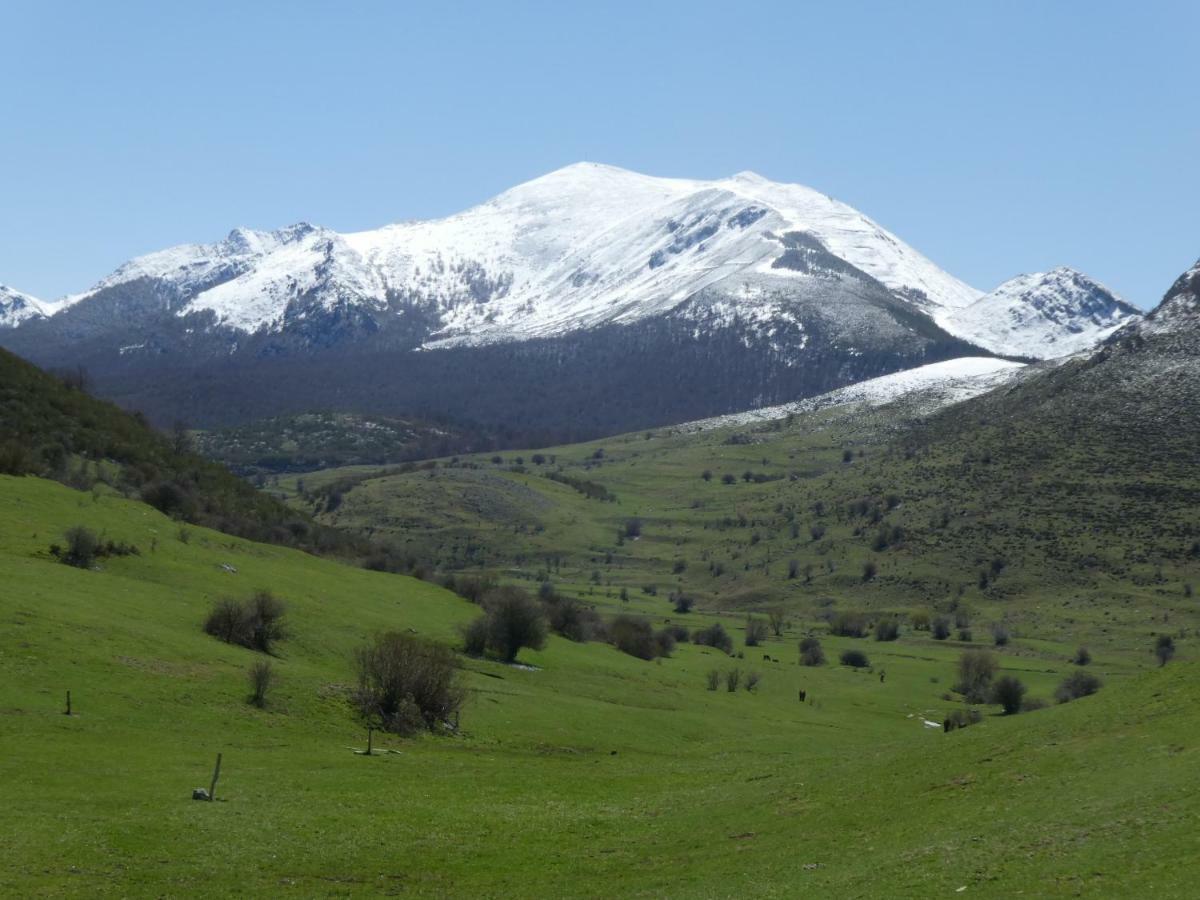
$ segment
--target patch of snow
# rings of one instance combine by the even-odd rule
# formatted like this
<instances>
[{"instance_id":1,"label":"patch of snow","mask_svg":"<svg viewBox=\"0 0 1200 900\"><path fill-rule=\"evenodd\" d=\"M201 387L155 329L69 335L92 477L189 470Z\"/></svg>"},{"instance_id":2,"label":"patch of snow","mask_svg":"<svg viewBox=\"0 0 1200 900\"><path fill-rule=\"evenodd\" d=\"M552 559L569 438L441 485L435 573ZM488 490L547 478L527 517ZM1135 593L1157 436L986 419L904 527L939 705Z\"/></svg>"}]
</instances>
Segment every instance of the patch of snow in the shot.
<instances>
[{"instance_id":1,"label":"patch of snow","mask_svg":"<svg viewBox=\"0 0 1200 900\"><path fill-rule=\"evenodd\" d=\"M840 406L862 405L875 407L899 400L919 396L928 410L932 411L984 393L1008 381L1024 368L1023 364L1000 359L980 357L965 357L926 365L857 383L819 396L787 404L745 411L693 422L677 427L690 431L704 431L770 421Z\"/></svg>"}]
</instances>

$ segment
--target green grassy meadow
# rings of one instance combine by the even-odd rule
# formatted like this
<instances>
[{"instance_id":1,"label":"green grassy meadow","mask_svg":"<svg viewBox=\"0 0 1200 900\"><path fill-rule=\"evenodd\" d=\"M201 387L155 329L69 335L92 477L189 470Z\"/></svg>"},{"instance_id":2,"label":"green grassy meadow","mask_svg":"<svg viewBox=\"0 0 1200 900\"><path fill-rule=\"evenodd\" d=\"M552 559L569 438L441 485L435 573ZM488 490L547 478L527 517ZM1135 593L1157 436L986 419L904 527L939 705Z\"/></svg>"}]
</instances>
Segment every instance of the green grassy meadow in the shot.
<instances>
[{"instance_id":1,"label":"green grassy meadow","mask_svg":"<svg viewBox=\"0 0 1200 900\"><path fill-rule=\"evenodd\" d=\"M1082 636L1091 642L1104 687L1096 696L1007 718L989 707L981 724L947 734L923 724L963 705L948 693L961 644L905 629L899 642L824 638L831 665L810 669L797 665L798 637L820 626L798 590L789 632L738 659L688 644L661 661L643 662L602 644L551 638L543 651L521 651L522 668L462 658L469 695L458 734L377 741L398 753L360 757L367 735L347 700L352 650L375 630L408 629L449 643L478 608L439 588L408 577L372 572L178 523L139 503L100 491L85 493L39 479L0 477L0 892L8 896L445 895L508 896L1067 896L1188 896L1199 842L1194 791L1200 716L1190 653L1159 670L1148 652L1149 622L1089 614L1048 634L1020 634L1001 653L1003 665L1043 698L1071 667L1065 657ZM647 536L624 544L631 585L689 546L681 508L646 505L645 495L669 475L605 461L620 502L601 504L555 482L545 517L590 517L563 555L604 548L628 513L645 517ZM287 602L290 637L278 646L278 683L262 711L247 703L246 669L258 654L218 642L199 627L214 598L244 595L268 587ZM102 560L99 572L74 569L50 557L46 548L76 523L138 546L140 555ZM706 451L679 463L677 494L766 491L780 485L704 485L693 470ZM736 666L763 675L755 692L706 691L704 673ZM206 786L218 751L225 756L215 803L193 802L191 788ZM835 664L841 648L864 648L873 669L857 671ZM668 617L666 599L632 591L628 606ZM694 626L718 615L712 591L700 611L679 618ZM546 565L532 531L523 570ZM576 582L619 609L608 585ZM62 714L65 691L72 690L74 716ZM741 612L724 620L736 634Z\"/></svg>"}]
</instances>

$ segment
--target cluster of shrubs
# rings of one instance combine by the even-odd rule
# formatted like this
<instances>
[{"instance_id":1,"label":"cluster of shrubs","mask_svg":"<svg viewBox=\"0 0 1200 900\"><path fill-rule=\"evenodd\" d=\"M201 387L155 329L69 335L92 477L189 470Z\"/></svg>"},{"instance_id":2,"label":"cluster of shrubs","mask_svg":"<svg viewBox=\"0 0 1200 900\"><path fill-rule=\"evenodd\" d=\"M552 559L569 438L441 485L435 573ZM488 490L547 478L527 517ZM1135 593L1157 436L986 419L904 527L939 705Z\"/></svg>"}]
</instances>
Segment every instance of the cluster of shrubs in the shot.
<instances>
[{"instance_id":1,"label":"cluster of shrubs","mask_svg":"<svg viewBox=\"0 0 1200 900\"><path fill-rule=\"evenodd\" d=\"M80 525L72 527L64 535L65 545L51 544L49 548L50 554L65 564L81 568L91 568L97 559L108 557L138 555L140 552L137 546L123 542L105 541L88 528Z\"/></svg>"},{"instance_id":2,"label":"cluster of shrubs","mask_svg":"<svg viewBox=\"0 0 1200 900\"><path fill-rule=\"evenodd\" d=\"M641 659L649 660L659 657L669 657L674 650L680 634L686 640L687 630L679 626L668 626L655 631L649 621L641 617L623 614L615 617L608 627L609 640L618 650Z\"/></svg>"},{"instance_id":3,"label":"cluster of shrubs","mask_svg":"<svg viewBox=\"0 0 1200 900\"><path fill-rule=\"evenodd\" d=\"M717 691L723 681L727 691L734 694L742 684L747 692L754 692L761 680L760 673L752 671L747 674L743 684L742 671L736 667L723 672L718 669L712 669L706 675L706 686L709 691Z\"/></svg>"},{"instance_id":4,"label":"cluster of shrubs","mask_svg":"<svg viewBox=\"0 0 1200 900\"><path fill-rule=\"evenodd\" d=\"M203 625L205 632L225 642L270 654L274 643L287 636L284 622L285 606L283 602L267 591L259 591L247 600L224 598L216 601Z\"/></svg>"},{"instance_id":5,"label":"cluster of shrubs","mask_svg":"<svg viewBox=\"0 0 1200 900\"><path fill-rule=\"evenodd\" d=\"M691 637L693 644L713 647L727 654L732 654L734 646L732 637L727 633L722 625L718 622L706 627L693 631Z\"/></svg>"}]
</instances>

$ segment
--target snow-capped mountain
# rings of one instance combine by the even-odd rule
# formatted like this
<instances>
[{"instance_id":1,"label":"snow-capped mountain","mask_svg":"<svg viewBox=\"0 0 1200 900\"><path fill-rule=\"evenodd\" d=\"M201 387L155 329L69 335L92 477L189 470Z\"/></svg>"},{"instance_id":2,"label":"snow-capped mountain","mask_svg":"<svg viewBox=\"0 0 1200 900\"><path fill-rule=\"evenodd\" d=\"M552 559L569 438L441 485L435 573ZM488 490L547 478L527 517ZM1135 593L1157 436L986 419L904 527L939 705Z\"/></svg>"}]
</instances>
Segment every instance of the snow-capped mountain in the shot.
<instances>
[{"instance_id":1,"label":"snow-capped mountain","mask_svg":"<svg viewBox=\"0 0 1200 900\"><path fill-rule=\"evenodd\" d=\"M1141 313L1102 285L1076 270L1061 267L1048 272L1021 275L1006 282L965 308L950 310L935 317L949 332L968 338L986 349L999 354L1044 359L1064 356L1091 348L1126 323L1141 318Z\"/></svg>"},{"instance_id":2,"label":"snow-capped mountain","mask_svg":"<svg viewBox=\"0 0 1200 900\"><path fill-rule=\"evenodd\" d=\"M212 312L214 324L246 333L283 330L291 320L350 306L377 317L394 306L419 307L434 324L427 337L431 344L482 343L556 335L609 323L626 323L671 310L701 290L742 281L766 282L783 289L801 273L787 264L787 235L796 233L924 309L963 307L980 296L859 212L807 187L772 183L750 172L714 182L655 178L607 166L585 163L570 166L519 186L461 214L434 221L405 223L345 235L304 223L270 233L237 228L222 242L180 246L134 259L84 293L68 298L65 305L77 305L126 285L153 283L175 316ZM738 313L754 306L761 292L741 292Z\"/></svg>"},{"instance_id":3,"label":"snow-capped mountain","mask_svg":"<svg viewBox=\"0 0 1200 900\"><path fill-rule=\"evenodd\" d=\"M44 317L45 313L44 305L40 300L4 285L0 283L0 328L14 327L31 318Z\"/></svg>"},{"instance_id":4,"label":"snow-capped mountain","mask_svg":"<svg viewBox=\"0 0 1200 900\"><path fill-rule=\"evenodd\" d=\"M62 299L49 314L4 331L0 343L44 365L86 364L103 390L152 412L178 408L181 395L197 405L189 417L212 424L320 407L386 414L440 414L445 408L484 424L506 417L547 426L577 412L583 393L608 389L626 397L609 408L588 402L597 433L792 401L874 377L955 357L1010 351L1004 342L980 345L975 331L992 338L993 317L969 317L982 295L849 206L803 186L774 183L748 172L712 182L654 177L584 162L552 172L454 216L344 234L305 223L270 232L236 229L220 242L178 246L131 260L84 293ZM1084 291L1055 299L1053 283L1036 293L1010 292L1009 307L1042 304L1021 322L1019 355L1035 355L1039 327L1057 336L1095 328ZM548 382L560 386L561 408L540 401ZM176 384L186 369L193 381Z\"/></svg>"}]
</instances>

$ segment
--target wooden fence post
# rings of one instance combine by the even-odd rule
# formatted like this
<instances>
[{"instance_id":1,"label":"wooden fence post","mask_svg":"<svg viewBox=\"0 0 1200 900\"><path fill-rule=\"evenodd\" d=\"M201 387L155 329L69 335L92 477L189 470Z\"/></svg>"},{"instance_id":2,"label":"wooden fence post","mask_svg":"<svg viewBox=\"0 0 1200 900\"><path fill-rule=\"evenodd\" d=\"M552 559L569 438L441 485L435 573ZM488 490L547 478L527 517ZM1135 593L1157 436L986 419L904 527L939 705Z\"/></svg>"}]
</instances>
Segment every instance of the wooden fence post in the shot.
<instances>
[{"instance_id":1,"label":"wooden fence post","mask_svg":"<svg viewBox=\"0 0 1200 900\"><path fill-rule=\"evenodd\" d=\"M215 801L215 786L219 777L221 765L222 754L218 752L214 770L210 786L209 797L210 802Z\"/></svg>"},{"instance_id":2,"label":"wooden fence post","mask_svg":"<svg viewBox=\"0 0 1200 900\"><path fill-rule=\"evenodd\" d=\"M373 737L373 727L369 726L368 731L368 745L366 755L372 755Z\"/></svg>"},{"instance_id":3,"label":"wooden fence post","mask_svg":"<svg viewBox=\"0 0 1200 900\"><path fill-rule=\"evenodd\" d=\"M66 706L65 715L70 716L72 715L71 700L71 694L70 690L67 690L66 695Z\"/></svg>"}]
</instances>

